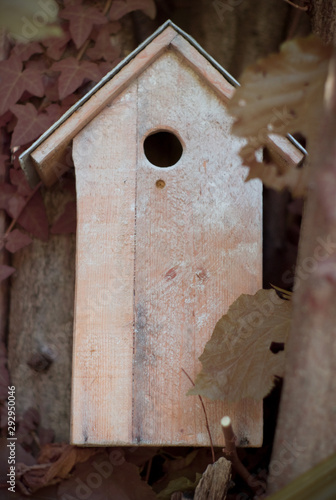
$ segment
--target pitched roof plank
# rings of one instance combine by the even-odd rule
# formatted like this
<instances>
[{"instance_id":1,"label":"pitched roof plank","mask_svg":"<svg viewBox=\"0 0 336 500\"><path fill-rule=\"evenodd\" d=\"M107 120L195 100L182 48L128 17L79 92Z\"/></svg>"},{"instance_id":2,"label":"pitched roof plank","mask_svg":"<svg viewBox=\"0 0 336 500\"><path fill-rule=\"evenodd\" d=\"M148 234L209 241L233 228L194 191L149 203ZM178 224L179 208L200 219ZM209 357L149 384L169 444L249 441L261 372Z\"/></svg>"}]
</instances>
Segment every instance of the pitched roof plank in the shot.
<instances>
[{"instance_id":1,"label":"pitched roof plank","mask_svg":"<svg viewBox=\"0 0 336 500\"><path fill-rule=\"evenodd\" d=\"M31 155L40 176L44 184L49 187L55 183L58 179L69 167L68 163L65 159L64 152L72 140L83 127L88 123L110 102L128 86L132 80L136 78L146 67L159 57L175 37L178 36L175 30L169 26L166 30L159 35L136 56L118 73L99 90L81 107L77 110L44 141Z\"/></svg>"}]
</instances>

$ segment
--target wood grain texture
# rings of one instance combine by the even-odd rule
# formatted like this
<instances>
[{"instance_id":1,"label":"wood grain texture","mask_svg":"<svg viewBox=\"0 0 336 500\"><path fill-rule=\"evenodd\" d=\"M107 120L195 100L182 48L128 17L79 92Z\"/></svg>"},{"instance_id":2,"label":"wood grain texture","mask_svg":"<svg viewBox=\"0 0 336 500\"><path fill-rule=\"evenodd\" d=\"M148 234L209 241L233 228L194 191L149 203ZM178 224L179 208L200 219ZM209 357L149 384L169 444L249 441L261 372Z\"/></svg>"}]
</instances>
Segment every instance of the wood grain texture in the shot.
<instances>
[{"instance_id":1,"label":"wood grain texture","mask_svg":"<svg viewBox=\"0 0 336 500\"><path fill-rule=\"evenodd\" d=\"M182 372L183 367L193 379L200 368L199 357L217 321L240 293L254 293L261 285L261 187L260 183L244 184L245 170L241 168L238 153L240 142L230 135L231 120L224 105L199 76L173 53L169 52L147 68L138 80L138 154L137 177L135 283L135 332L133 425L134 441L141 443L167 443L208 445L209 441L204 424L204 417L197 398L185 397L190 383ZM175 131L185 148L181 159L175 166L165 169L152 166L144 156L142 142L151 131L161 128ZM221 445L220 415L231 414L239 428L239 410L220 403L207 403L207 410L215 443ZM239 438L255 444L260 442L262 417L261 406L258 402L244 408L253 415L246 433L240 433ZM155 182L161 178L166 184L165 189L158 189Z\"/></svg>"},{"instance_id":2,"label":"wood grain texture","mask_svg":"<svg viewBox=\"0 0 336 500\"><path fill-rule=\"evenodd\" d=\"M73 154L76 170L77 210L76 299L75 306L71 441L76 444L126 444L132 442L132 394L134 247L136 142L136 82L126 92L122 94L95 119L74 139Z\"/></svg>"},{"instance_id":3,"label":"wood grain texture","mask_svg":"<svg viewBox=\"0 0 336 500\"><path fill-rule=\"evenodd\" d=\"M217 321L241 293L254 293L261 285L261 185L257 182L244 183L245 172L238 157L241 141L230 135L231 120L222 101L182 58L168 50L144 71L137 81L79 133L74 140L74 158L76 169L78 205L76 308L73 379L72 441L77 444L210 445L198 398L185 396L190 385L181 368L194 378L200 367L198 359ZM206 407L215 445L221 446L223 442L219 422L224 413L230 416L241 444L260 445L262 437L262 403L245 401L232 405L207 401ZM155 167L144 157L143 142L148 133L161 129L174 131L183 144L183 155L175 166L168 168ZM166 183L162 190L156 186L158 179ZM115 276L120 277L121 286L115 286Z\"/></svg>"}]
</instances>

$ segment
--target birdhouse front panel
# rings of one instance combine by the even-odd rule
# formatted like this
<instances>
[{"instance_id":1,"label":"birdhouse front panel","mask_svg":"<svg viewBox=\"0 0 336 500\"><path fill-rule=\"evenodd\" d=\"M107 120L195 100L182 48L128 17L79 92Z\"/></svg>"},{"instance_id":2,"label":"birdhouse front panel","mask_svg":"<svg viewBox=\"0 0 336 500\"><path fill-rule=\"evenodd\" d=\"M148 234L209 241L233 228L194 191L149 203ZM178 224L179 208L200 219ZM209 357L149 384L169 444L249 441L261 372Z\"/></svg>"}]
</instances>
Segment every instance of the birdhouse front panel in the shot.
<instances>
[{"instance_id":1,"label":"birdhouse front panel","mask_svg":"<svg viewBox=\"0 0 336 500\"><path fill-rule=\"evenodd\" d=\"M227 113L225 95L217 88L232 88L222 75L179 35L175 43L185 43L185 56L171 45L143 68L111 102L76 135L73 141L73 152L76 174L78 212L72 415L72 442L76 444L105 445L129 444L209 446L209 440L202 408L197 397L185 396L191 385L186 373L193 379L201 368L198 359L218 320L241 293L255 293L261 286L261 185L256 182L244 183L245 172L237 155L242 143L230 133L231 119ZM222 415L230 415L239 440L253 446L261 445L262 436L262 406L260 402L247 401L231 404L206 400L205 405L214 444L223 446L220 424Z\"/></svg>"}]
</instances>

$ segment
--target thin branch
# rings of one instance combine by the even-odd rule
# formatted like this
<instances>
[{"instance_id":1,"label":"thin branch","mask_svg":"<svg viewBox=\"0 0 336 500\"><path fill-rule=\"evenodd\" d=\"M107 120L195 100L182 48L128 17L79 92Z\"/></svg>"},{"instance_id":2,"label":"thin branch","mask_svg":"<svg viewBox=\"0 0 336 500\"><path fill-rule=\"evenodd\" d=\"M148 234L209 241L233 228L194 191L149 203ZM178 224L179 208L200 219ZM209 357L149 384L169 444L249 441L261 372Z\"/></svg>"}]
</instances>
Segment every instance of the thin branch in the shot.
<instances>
[{"instance_id":1,"label":"thin branch","mask_svg":"<svg viewBox=\"0 0 336 500\"><path fill-rule=\"evenodd\" d=\"M37 184L33 191L32 191L28 197L25 201L25 203L19 211L17 215L11 222L11 223L6 231L4 235L4 239L6 238L14 227L17 222L19 217L30 201L36 193L40 188L42 184L42 180L41 182Z\"/></svg>"},{"instance_id":2,"label":"thin branch","mask_svg":"<svg viewBox=\"0 0 336 500\"><path fill-rule=\"evenodd\" d=\"M148 462L147 468L146 471L146 475L145 479L146 483L148 483L150 475L152 464L153 457L151 457Z\"/></svg>"},{"instance_id":3,"label":"thin branch","mask_svg":"<svg viewBox=\"0 0 336 500\"><path fill-rule=\"evenodd\" d=\"M224 454L228 460L230 460L235 470L239 475L249 486L253 491L259 495L264 493L266 491L266 487L265 483L253 477L242 463L239 458L237 453L236 444L236 437L233 430L230 417L226 416L222 418L221 423L223 433L225 441L225 449L223 449Z\"/></svg>"},{"instance_id":4,"label":"thin branch","mask_svg":"<svg viewBox=\"0 0 336 500\"><path fill-rule=\"evenodd\" d=\"M296 4L290 0L283 0L287 3L293 7L302 11L308 11L308 6L301 6Z\"/></svg>"},{"instance_id":5,"label":"thin branch","mask_svg":"<svg viewBox=\"0 0 336 500\"><path fill-rule=\"evenodd\" d=\"M211 449L213 463L215 463L215 456L214 449L210 428L206 411L203 401L202 397L199 395L198 395L200 402L202 406L205 417L206 427L209 436ZM180 368L187 377L193 386L195 387L195 384L191 378L183 368Z\"/></svg>"},{"instance_id":6,"label":"thin branch","mask_svg":"<svg viewBox=\"0 0 336 500\"><path fill-rule=\"evenodd\" d=\"M103 10L102 14L105 16L110 9L110 8L112 4L112 0L107 0Z\"/></svg>"}]
</instances>

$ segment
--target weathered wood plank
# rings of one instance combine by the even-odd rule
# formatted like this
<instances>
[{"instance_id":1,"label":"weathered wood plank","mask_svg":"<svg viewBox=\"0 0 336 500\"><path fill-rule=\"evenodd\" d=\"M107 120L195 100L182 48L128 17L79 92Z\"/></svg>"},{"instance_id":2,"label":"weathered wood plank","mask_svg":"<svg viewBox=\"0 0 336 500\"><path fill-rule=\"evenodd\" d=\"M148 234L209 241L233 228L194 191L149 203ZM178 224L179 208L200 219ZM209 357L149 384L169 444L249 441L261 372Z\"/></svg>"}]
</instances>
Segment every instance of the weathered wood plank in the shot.
<instances>
[{"instance_id":1,"label":"weathered wood plank","mask_svg":"<svg viewBox=\"0 0 336 500\"><path fill-rule=\"evenodd\" d=\"M139 143L137 177L135 293L136 320L134 366L134 441L148 444L180 444L209 445L209 440L198 398L187 397L186 393L190 385L181 368L194 378L200 367L198 359L216 323L232 302L242 293L254 293L261 285L261 185L257 183L244 184L244 172L237 153L242 142L230 134L231 119L222 103L203 81L171 51L148 68L139 78L138 115L138 139ZM222 436L219 423L221 415L229 414L232 418L240 440L255 445L261 444L262 426L262 403L242 402L236 406L217 402L207 402L207 411L215 445L222 446ZM178 164L170 168L153 167L145 157L142 144L148 133L162 128L175 131L182 141L184 152ZM159 179L166 183L162 190L155 185Z\"/></svg>"},{"instance_id":2,"label":"weathered wood plank","mask_svg":"<svg viewBox=\"0 0 336 500\"><path fill-rule=\"evenodd\" d=\"M71 441L76 444L129 444L132 438L132 389L134 252L136 137L136 82L97 117L74 138L73 155L76 168L77 210L78 214L76 272L76 293L74 339L72 408Z\"/></svg>"}]
</instances>

